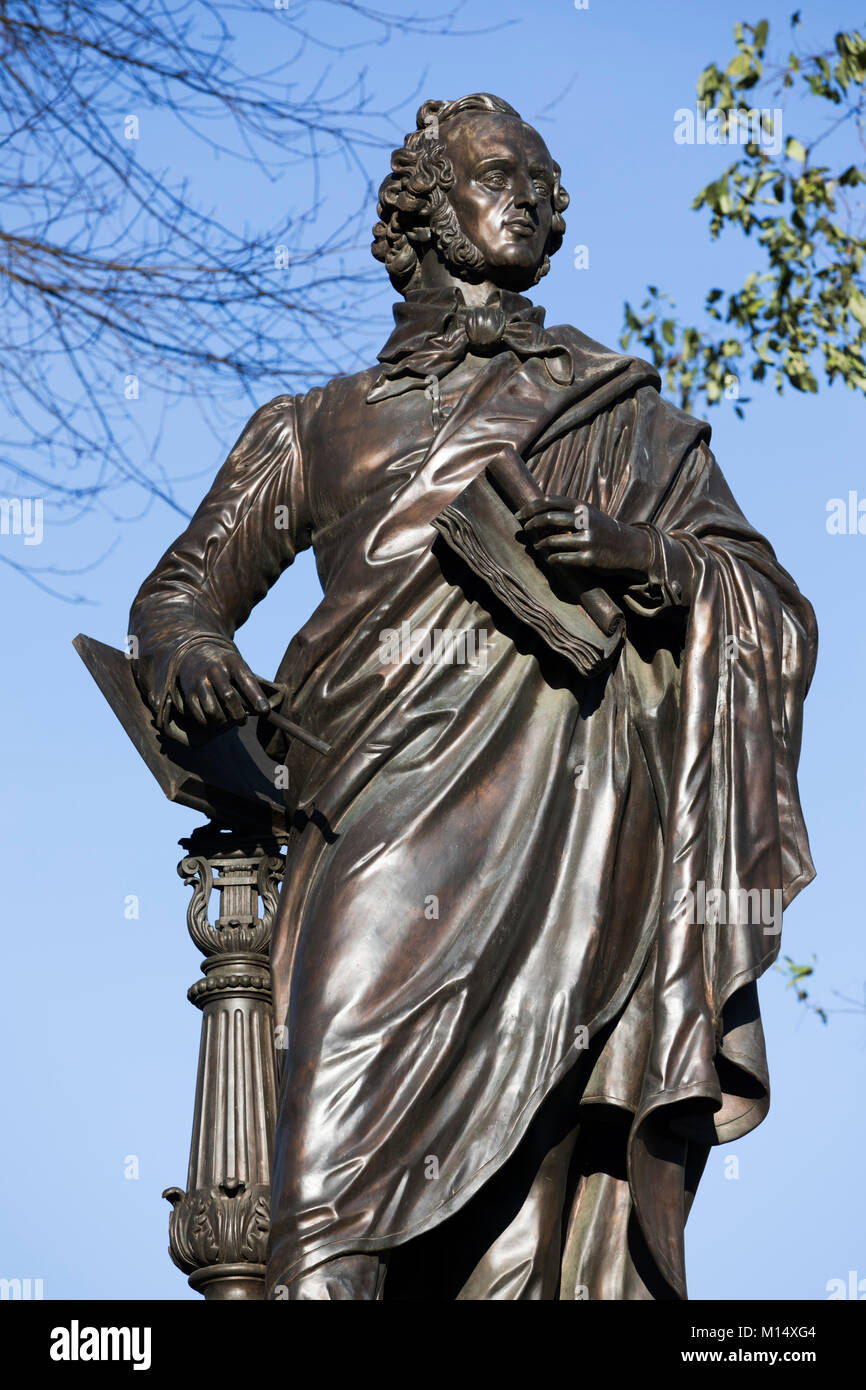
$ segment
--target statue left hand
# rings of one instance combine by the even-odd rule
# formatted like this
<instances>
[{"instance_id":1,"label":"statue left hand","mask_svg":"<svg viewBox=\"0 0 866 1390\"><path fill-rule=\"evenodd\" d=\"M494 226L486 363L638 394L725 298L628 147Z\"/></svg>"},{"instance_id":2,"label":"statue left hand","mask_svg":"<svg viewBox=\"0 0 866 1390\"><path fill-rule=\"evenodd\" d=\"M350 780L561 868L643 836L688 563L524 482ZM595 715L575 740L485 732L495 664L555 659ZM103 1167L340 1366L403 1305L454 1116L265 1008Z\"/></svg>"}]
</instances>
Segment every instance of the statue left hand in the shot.
<instances>
[{"instance_id":1,"label":"statue left hand","mask_svg":"<svg viewBox=\"0 0 866 1390\"><path fill-rule=\"evenodd\" d=\"M560 496L546 496L532 502L517 513L517 520L522 523L524 533L536 555L552 566L568 570L575 566L602 571L622 573L633 580L645 581L652 557L651 541L646 531L617 521L591 504Z\"/></svg>"}]
</instances>

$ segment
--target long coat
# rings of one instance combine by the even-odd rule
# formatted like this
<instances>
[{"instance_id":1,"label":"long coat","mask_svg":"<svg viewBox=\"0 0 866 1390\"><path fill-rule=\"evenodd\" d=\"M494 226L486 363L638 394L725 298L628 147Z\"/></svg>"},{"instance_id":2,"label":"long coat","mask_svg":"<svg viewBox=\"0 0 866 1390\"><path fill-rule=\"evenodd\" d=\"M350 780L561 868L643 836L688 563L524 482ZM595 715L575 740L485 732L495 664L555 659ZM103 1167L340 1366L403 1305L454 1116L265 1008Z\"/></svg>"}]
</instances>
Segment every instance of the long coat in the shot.
<instances>
[{"instance_id":1,"label":"long coat","mask_svg":"<svg viewBox=\"0 0 866 1390\"><path fill-rule=\"evenodd\" d=\"M291 642L275 678L288 687L284 711L333 745L327 758L294 743L287 752L295 820L272 952L276 1020L287 1027L274 1165L271 1289L338 1253L421 1248L434 1237L460 1275L447 1297L686 1297L682 1226L710 1144L741 1137L766 1115L769 1087L755 982L779 954L779 916L756 907L789 902L814 875L796 787L802 707L817 653L814 614L766 540L742 517L708 445L709 427L662 401L653 368L605 349L570 327L543 329L543 312L508 294L501 303L520 331L491 354L459 342L452 315L461 296L428 294L395 309L397 327L378 366L298 397L279 396L253 415L190 524L139 591L129 628L139 639L138 677L163 722L177 703L176 665L190 642L209 636L226 644L298 551L312 544L324 595L318 609ZM437 538L432 521L505 445L517 449L545 491L589 502L623 522L653 522L665 544L686 546L696 577L689 606L650 584L606 583L627 618L625 641L608 672L583 680L458 563ZM538 1194L547 1183L530 1253L508 1254L508 1221ZM485 1191L508 1213L482 1237L465 1238L467 1212L482 1210ZM420 643L432 631L459 635L456 659L435 659ZM535 1138L555 1103L557 1123ZM755 908L739 921L733 903Z\"/></svg>"}]
</instances>

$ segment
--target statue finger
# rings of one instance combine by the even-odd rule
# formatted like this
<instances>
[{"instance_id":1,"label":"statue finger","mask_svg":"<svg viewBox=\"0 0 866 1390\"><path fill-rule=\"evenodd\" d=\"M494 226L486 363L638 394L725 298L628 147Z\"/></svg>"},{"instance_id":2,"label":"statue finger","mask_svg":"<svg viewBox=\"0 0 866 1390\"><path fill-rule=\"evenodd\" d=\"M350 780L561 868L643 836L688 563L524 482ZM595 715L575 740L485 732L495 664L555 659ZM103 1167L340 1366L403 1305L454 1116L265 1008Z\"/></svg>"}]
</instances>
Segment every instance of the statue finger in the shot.
<instances>
[{"instance_id":1,"label":"statue finger","mask_svg":"<svg viewBox=\"0 0 866 1390\"><path fill-rule=\"evenodd\" d=\"M545 557L547 564L556 567L568 567L597 568L587 552L564 552L560 551Z\"/></svg>"},{"instance_id":2,"label":"statue finger","mask_svg":"<svg viewBox=\"0 0 866 1390\"><path fill-rule=\"evenodd\" d=\"M251 709L260 714L267 713L270 708L270 704L259 684L245 662L241 661L233 673L234 684L241 693L246 703L246 707Z\"/></svg>"},{"instance_id":3,"label":"statue finger","mask_svg":"<svg viewBox=\"0 0 866 1390\"><path fill-rule=\"evenodd\" d=\"M212 685L208 677L203 677L198 684L197 694L200 706L205 716L205 721L223 722L225 717L222 708L219 703Z\"/></svg>"},{"instance_id":4,"label":"statue finger","mask_svg":"<svg viewBox=\"0 0 866 1390\"><path fill-rule=\"evenodd\" d=\"M523 530L533 540L547 530L569 531L575 529L575 515L572 509L565 510L559 509L537 514L523 523Z\"/></svg>"},{"instance_id":5,"label":"statue finger","mask_svg":"<svg viewBox=\"0 0 866 1390\"><path fill-rule=\"evenodd\" d=\"M537 553L546 558L555 552L564 551L582 551L587 548L588 542L586 534L578 532L570 534L559 533L540 539L534 543L534 548Z\"/></svg>"},{"instance_id":6,"label":"statue finger","mask_svg":"<svg viewBox=\"0 0 866 1390\"><path fill-rule=\"evenodd\" d=\"M542 513L554 510L573 511L574 504L572 500L562 496L542 496L523 506L516 514L516 519L521 522L528 520Z\"/></svg>"},{"instance_id":7,"label":"statue finger","mask_svg":"<svg viewBox=\"0 0 866 1390\"><path fill-rule=\"evenodd\" d=\"M186 696L185 703L185 712L188 712L199 723L204 725L208 722L207 718L196 695L190 693Z\"/></svg>"},{"instance_id":8,"label":"statue finger","mask_svg":"<svg viewBox=\"0 0 866 1390\"><path fill-rule=\"evenodd\" d=\"M215 686L215 693L228 717L238 723L245 723L247 716L247 710L241 695L236 688L224 679L223 683Z\"/></svg>"}]
</instances>

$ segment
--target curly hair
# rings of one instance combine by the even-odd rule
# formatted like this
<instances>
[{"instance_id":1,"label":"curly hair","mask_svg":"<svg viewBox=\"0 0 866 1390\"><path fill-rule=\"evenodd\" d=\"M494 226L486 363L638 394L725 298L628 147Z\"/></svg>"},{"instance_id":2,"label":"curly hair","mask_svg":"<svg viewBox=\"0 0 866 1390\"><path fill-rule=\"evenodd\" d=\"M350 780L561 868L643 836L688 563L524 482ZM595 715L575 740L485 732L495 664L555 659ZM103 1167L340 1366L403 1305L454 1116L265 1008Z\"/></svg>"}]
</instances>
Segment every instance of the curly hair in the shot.
<instances>
[{"instance_id":1,"label":"curly hair","mask_svg":"<svg viewBox=\"0 0 866 1390\"><path fill-rule=\"evenodd\" d=\"M436 244L460 278L468 278L485 265L481 253L464 234L446 192L454 183L454 172L443 141L439 137L441 124L465 112L494 113L522 119L517 111L502 99L488 93L477 93L449 102L429 99L417 111L416 130L406 135L403 146L392 153L391 171L380 186L377 210L380 219L373 228L372 255L384 263L396 291L405 294L417 276L420 263L417 247ZM563 214L570 200L560 181L560 166L553 162L555 179L551 197L553 217L544 259L535 276L535 284L549 271L551 257L561 246L565 230Z\"/></svg>"}]
</instances>

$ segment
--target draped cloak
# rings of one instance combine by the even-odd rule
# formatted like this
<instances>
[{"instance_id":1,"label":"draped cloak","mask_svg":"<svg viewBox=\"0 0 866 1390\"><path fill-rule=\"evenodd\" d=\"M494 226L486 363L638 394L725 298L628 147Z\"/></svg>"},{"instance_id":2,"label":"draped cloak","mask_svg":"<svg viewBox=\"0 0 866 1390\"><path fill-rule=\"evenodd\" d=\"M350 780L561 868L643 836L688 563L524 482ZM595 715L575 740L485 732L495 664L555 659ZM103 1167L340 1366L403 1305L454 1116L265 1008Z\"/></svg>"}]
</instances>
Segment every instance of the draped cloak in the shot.
<instances>
[{"instance_id":1,"label":"draped cloak","mask_svg":"<svg viewBox=\"0 0 866 1390\"><path fill-rule=\"evenodd\" d=\"M796 784L802 709L817 655L814 613L768 544L739 511L709 447L709 427L663 401L651 366L608 350L569 326L542 329L543 311L503 293L508 312L538 325L538 351L469 352L446 363L435 388L382 392L381 368L339 378L300 397L279 396L254 414L187 530L168 551L136 597L129 630L139 638L138 677L162 722L177 704L177 662L190 643L207 636L225 645L299 550L313 546L324 598L289 646L275 678L288 689L282 711L333 745L325 758L297 743L270 745L286 761L295 816L272 950L275 1019L287 1028L274 1159L270 1288L341 1253L389 1251L449 1226L513 1160L545 1105L568 1077L579 1077L574 1123L607 1113L617 1118L624 1152L615 1179L583 1162L554 1235L560 1284L548 1297L686 1297L683 1231L693 1183L711 1144L741 1138L767 1114L770 1087L755 983L780 951L775 919L684 921L683 907L704 884L732 901L789 902L814 875ZM583 680L515 618L444 548L431 523L504 446L515 448L545 491L588 502L625 523L648 522L687 550L696 576L690 605L679 607L657 586L600 578L626 614L626 637L609 672ZM440 329L454 292L396 306L392 363ZM434 660L420 643L432 631L467 634L467 660ZM635 1221L655 1275L636 1276L630 1255ZM411 641L400 659L383 659L383 641L394 632ZM558 351L571 370L549 370Z\"/></svg>"}]
</instances>

